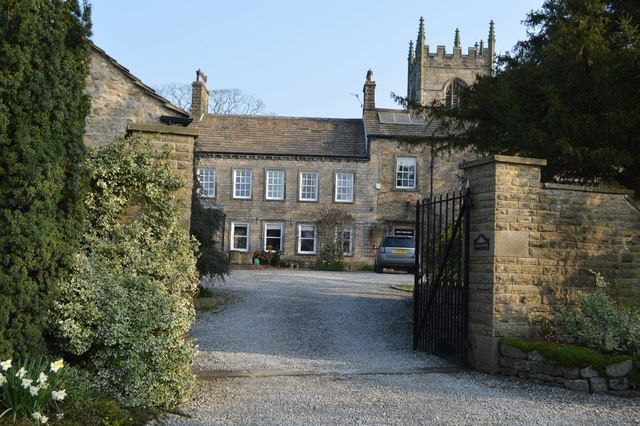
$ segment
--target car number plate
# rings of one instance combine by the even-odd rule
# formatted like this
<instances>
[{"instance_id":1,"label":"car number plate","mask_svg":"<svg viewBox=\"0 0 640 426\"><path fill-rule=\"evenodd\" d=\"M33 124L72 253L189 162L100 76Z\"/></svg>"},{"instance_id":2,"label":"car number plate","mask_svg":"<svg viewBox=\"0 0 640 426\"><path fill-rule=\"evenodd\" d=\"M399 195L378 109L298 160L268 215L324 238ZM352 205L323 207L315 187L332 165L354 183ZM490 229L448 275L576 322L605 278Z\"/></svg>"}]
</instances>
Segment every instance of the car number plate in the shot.
<instances>
[{"instance_id":1,"label":"car number plate","mask_svg":"<svg viewBox=\"0 0 640 426\"><path fill-rule=\"evenodd\" d=\"M405 254L409 251L405 249L393 249L392 252L394 254Z\"/></svg>"}]
</instances>

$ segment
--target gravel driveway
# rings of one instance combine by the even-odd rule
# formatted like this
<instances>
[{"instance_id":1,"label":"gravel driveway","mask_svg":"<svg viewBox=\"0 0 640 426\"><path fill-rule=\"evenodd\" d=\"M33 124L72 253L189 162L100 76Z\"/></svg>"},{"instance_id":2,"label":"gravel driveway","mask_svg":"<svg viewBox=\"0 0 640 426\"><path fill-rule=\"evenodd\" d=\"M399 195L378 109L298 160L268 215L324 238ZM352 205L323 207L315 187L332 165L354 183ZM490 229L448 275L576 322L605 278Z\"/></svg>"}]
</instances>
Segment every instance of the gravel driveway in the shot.
<instances>
[{"instance_id":1,"label":"gravel driveway","mask_svg":"<svg viewBox=\"0 0 640 426\"><path fill-rule=\"evenodd\" d=\"M407 274L341 273L289 270L254 271L237 271L224 283L215 286L233 294L235 301L218 313L201 313L193 330L200 349L195 368L201 375L193 399L179 408L185 416L170 416L164 419L168 424L340 424L473 423L530 424L607 424L640 423L640 402L612 397L576 393L568 390L537 385L516 379L495 377L473 372L460 371L439 358L411 351L411 294L391 289L389 285L413 282Z\"/></svg>"}]
</instances>

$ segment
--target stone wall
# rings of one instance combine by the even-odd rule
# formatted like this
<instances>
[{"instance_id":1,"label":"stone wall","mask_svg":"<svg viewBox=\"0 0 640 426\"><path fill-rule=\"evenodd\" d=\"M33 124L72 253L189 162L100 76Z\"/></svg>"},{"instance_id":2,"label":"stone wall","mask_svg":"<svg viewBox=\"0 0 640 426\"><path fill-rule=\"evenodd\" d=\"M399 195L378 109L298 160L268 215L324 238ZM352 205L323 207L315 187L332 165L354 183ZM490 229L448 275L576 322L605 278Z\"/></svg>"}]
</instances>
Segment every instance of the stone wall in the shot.
<instances>
[{"instance_id":1,"label":"stone wall","mask_svg":"<svg viewBox=\"0 0 640 426\"><path fill-rule=\"evenodd\" d=\"M501 337L537 336L559 306L572 299L576 291L590 288L595 281L589 270L599 272L616 285L618 294L627 301L640 296L640 212L628 201L629 191L565 186L540 183L540 168L547 163L541 160L496 156L463 164L464 180L469 179L472 197L471 230L469 325L472 363L479 369L494 372L497 367L497 339ZM475 250L473 242L482 235L490 241L489 250Z\"/></svg>"},{"instance_id":2,"label":"stone wall","mask_svg":"<svg viewBox=\"0 0 640 426\"><path fill-rule=\"evenodd\" d=\"M169 154L168 161L172 173L183 181L184 186L175 192L176 197L180 204L180 226L188 230L190 225L191 209L191 198L193 186L193 160L195 140L198 135L198 130L194 128L188 128L177 126L156 125L140 124L132 123L128 125L128 132L138 134L149 140L153 148L157 151L162 153L166 152Z\"/></svg>"},{"instance_id":3,"label":"stone wall","mask_svg":"<svg viewBox=\"0 0 640 426\"><path fill-rule=\"evenodd\" d=\"M556 361L545 357L537 350L526 352L516 347L501 343L499 362L501 374L533 380L539 383L567 388L575 391L595 393L609 393L619 396L640 397L640 392L637 385L630 380L629 376L633 368L633 361L630 359L605 366L604 371L598 371L592 365L574 366L565 366Z\"/></svg>"},{"instance_id":4,"label":"stone wall","mask_svg":"<svg viewBox=\"0 0 640 426\"><path fill-rule=\"evenodd\" d=\"M126 69L100 49L94 46L91 50L91 62L90 71L86 81L86 91L91 98L91 111L86 120L85 143L90 146L97 146L109 143L115 136L126 134L128 123L160 123L160 115L180 115L185 117L186 113L170 104L141 82Z\"/></svg>"}]
</instances>

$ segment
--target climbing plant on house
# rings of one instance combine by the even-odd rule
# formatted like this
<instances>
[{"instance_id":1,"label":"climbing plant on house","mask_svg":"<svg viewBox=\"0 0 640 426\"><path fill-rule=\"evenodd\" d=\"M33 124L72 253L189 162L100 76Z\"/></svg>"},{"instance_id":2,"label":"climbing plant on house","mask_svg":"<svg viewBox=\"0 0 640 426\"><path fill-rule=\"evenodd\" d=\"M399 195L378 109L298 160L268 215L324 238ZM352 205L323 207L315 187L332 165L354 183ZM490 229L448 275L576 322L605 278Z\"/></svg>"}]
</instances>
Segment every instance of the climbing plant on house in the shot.
<instances>
[{"instance_id":1,"label":"climbing plant on house","mask_svg":"<svg viewBox=\"0 0 640 426\"><path fill-rule=\"evenodd\" d=\"M90 7L75 0L5 0L0 3L0 183L0 286L0 360L18 354L45 352L43 332L47 311L51 308L52 294L59 279L67 275L82 234L81 226L83 198L79 169L85 152L83 142L84 120L89 111L90 103L83 90L89 66Z\"/></svg>"}]
</instances>

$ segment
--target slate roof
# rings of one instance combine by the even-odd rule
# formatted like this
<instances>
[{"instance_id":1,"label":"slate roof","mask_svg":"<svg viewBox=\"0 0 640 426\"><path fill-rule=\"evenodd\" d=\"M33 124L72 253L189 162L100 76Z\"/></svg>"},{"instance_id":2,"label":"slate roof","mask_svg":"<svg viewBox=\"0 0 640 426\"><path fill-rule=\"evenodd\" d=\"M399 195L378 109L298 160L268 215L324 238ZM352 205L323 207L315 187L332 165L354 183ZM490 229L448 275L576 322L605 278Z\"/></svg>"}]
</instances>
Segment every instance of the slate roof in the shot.
<instances>
[{"instance_id":1,"label":"slate roof","mask_svg":"<svg viewBox=\"0 0 640 426\"><path fill-rule=\"evenodd\" d=\"M161 102L163 106L171 110L180 116L185 117L189 117L189 113L186 111L174 105L168 100L160 95L152 88L144 83L137 77L131 73L129 69L120 64L119 62L109 55L102 49L93 43L91 43L91 47L100 55L104 57L108 61L128 77L133 83L147 94Z\"/></svg>"},{"instance_id":2,"label":"slate roof","mask_svg":"<svg viewBox=\"0 0 640 426\"><path fill-rule=\"evenodd\" d=\"M312 118L296 117L256 116L222 115L208 114L196 125L200 130L197 146L198 151L204 153L251 154L332 157L367 158L367 146L362 119Z\"/></svg>"},{"instance_id":3,"label":"slate roof","mask_svg":"<svg viewBox=\"0 0 640 426\"><path fill-rule=\"evenodd\" d=\"M407 115L406 111L395 109L387 109L377 108L374 110L364 112L364 119L368 137L393 138L415 138L428 136L443 137L448 135L438 131L439 121L435 120L414 120L414 123L410 124L383 123L380 119L381 116L390 115L387 113L393 113L399 115Z\"/></svg>"}]
</instances>

